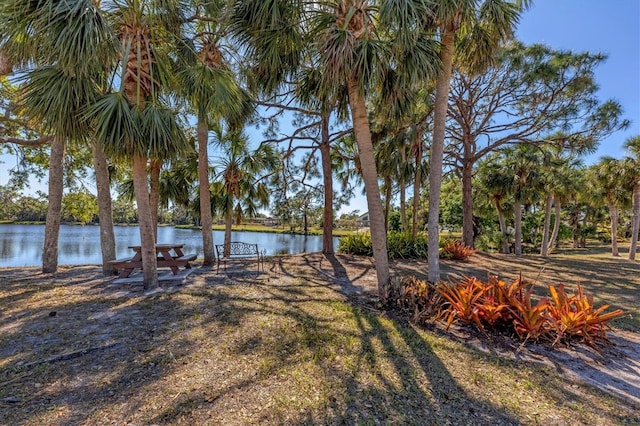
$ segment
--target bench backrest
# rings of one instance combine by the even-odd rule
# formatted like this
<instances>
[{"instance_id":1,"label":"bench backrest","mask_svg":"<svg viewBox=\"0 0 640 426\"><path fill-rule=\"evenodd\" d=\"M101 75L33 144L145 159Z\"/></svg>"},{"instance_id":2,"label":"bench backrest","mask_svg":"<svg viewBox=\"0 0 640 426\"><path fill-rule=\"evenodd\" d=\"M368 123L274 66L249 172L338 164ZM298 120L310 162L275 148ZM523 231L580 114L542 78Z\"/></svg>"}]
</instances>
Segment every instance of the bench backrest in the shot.
<instances>
[{"instance_id":1,"label":"bench backrest","mask_svg":"<svg viewBox=\"0 0 640 426\"><path fill-rule=\"evenodd\" d=\"M229 256L259 256L258 244L245 243L243 242L230 242L229 249ZM224 258L224 244L219 245L215 245L216 251L218 258Z\"/></svg>"}]
</instances>

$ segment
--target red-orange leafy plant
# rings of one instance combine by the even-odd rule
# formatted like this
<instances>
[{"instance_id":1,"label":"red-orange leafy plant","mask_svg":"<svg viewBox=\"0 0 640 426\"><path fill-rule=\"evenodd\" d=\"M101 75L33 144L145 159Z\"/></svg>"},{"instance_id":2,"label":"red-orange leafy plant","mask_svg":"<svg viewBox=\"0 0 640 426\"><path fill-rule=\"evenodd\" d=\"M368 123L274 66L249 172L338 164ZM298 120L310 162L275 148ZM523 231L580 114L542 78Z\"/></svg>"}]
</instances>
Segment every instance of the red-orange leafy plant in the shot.
<instances>
[{"instance_id":1,"label":"red-orange leafy plant","mask_svg":"<svg viewBox=\"0 0 640 426\"><path fill-rule=\"evenodd\" d=\"M602 313L610 306L605 304L595 310L593 306L593 295L585 294L579 284L575 294L571 296L567 295L564 284L559 284L557 288L552 285L548 286L551 297L546 318L555 337L554 344L565 337L581 337L586 344L594 345L598 339L607 342L606 330L611 328L607 322L624 314L620 309L607 313Z\"/></svg>"},{"instance_id":2,"label":"red-orange leafy plant","mask_svg":"<svg viewBox=\"0 0 640 426\"><path fill-rule=\"evenodd\" d=\"M440 257L444 259L457 260L467 260L471 255L475 253L475 249L472 248L466 245L461 241L457 240L446 240L444 244L440 251Z\"/></svg>"}]
</instances>

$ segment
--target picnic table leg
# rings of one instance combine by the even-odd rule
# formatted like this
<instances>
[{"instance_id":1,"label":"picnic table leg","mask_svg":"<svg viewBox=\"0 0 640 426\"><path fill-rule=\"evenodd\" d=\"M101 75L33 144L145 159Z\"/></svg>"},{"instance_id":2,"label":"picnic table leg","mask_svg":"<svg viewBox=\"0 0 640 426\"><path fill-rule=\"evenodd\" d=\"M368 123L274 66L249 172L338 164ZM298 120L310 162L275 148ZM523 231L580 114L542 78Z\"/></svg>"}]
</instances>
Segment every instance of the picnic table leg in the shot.
<instances>
[{"instance_id":1,"label":"picnic table leg","mask_svg":"<svg viewBox=\"0 0 640 426\"><path fill-rule=\"evenodd\" d=\"M169 252L169 250L161 250L160 252L164 260L168 261L172 261L174 259L172 255ZM176 275L179 273L179 268L176 266L170 266L171 269L173 274ZM175 249L178 250L180 249Z\"/></svg>"}]
</instances>

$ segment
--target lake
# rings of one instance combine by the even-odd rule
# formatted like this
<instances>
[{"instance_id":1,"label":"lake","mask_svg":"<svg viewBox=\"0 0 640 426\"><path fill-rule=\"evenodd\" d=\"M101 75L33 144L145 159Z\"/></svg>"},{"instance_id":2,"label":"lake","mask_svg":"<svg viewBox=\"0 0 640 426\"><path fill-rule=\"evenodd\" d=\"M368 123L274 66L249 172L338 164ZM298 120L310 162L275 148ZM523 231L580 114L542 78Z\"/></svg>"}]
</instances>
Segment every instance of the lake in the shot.
<instances>
[{"instance_id":1,"label":"lake","mask_svg":"<svg viewBox=\"0 0 640 426\"><path fill-rule=\"evenodd\" d=\"M28 225L2 224L0 228L0 267L41 266L42 254L44 242L44 225ZM99 226L77 226L61 225L59 240L59 265L102 264L99 237ZM322 236L308 236L298 235L233 231L232 240L259 244L260 250L265 250L265 255L290 254L322 251ZM186 247L182 250L186 253L197 253L200 259L203 255L202 244L202 235L200 230L182 229L171 227L158 227L158 243L182 243ZM134 226L114 226L116 245L116 258L130 257L132 253L128 246L140 245L139 229ZM224 239L224 231L213 231L214 244L222 244ZM334 238L334 247L337 247L339 238Z\"/></svg>"}]
</instances>

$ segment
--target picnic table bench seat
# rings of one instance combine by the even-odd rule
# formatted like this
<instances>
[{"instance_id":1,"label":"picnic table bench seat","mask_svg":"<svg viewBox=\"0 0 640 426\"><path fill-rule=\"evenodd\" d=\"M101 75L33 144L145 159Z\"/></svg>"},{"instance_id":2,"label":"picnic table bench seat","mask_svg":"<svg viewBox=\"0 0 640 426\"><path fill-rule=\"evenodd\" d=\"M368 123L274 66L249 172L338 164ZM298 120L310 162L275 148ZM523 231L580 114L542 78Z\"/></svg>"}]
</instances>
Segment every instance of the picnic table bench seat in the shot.
<instances>
[{"instance_id":1,"label":"picnic table bench seat","mask_svg":"<svg viewBox=\"0 0 640 426\"><path fill-rule=\"evenodd\" d=\"M219 271L220 263L224 261L224 267L226 271L227 261L234 259L256 259L259 272L261 267L264 271L264 255L259 249L258 244L239 242L229 242L229 252L227 256L225 256L225 244L214 245L215 247L217 258L217 274Z\"/></svg>"}]
</instances>

